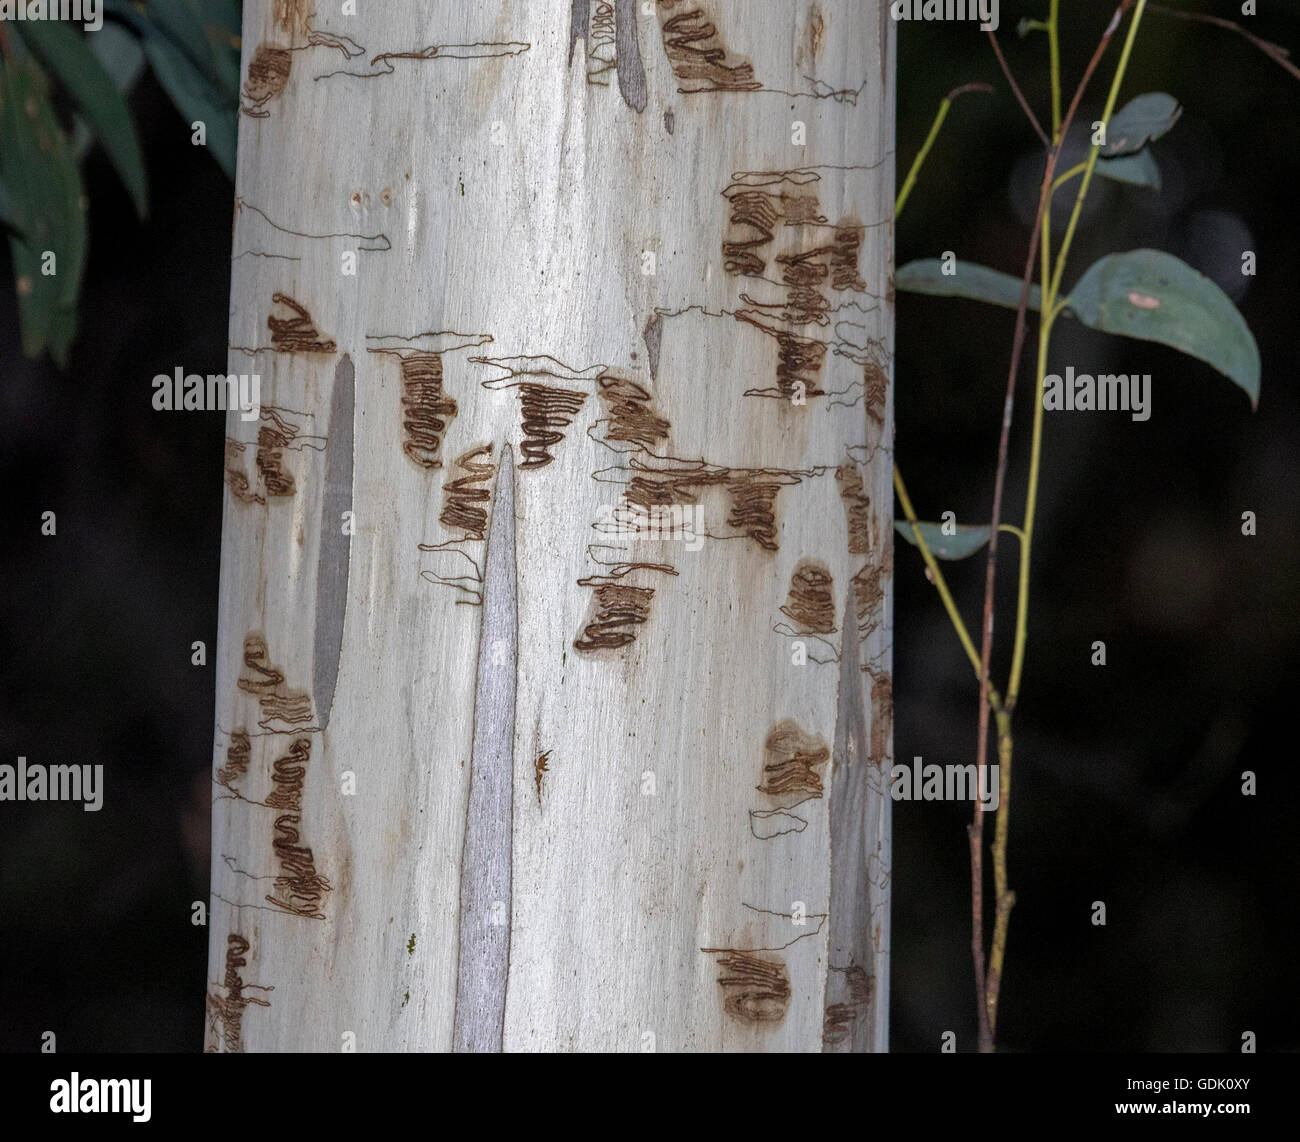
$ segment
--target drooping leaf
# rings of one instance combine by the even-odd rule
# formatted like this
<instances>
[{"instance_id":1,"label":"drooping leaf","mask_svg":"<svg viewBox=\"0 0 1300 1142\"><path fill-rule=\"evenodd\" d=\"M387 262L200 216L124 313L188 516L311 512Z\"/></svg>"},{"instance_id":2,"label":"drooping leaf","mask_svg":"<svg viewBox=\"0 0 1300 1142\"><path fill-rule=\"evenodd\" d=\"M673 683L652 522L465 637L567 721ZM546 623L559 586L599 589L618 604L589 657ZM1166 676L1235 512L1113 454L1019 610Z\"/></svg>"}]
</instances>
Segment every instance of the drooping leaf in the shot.
<instances>
[{"instance_id":1,"label":"drooping leaf","mask_svg":"<svg viewBox=\"0 0 1300 1142\"><path fill-rule=\"evenodd\" d=\"M101 144L131 197L138 215L142 218L147 214L147 182L141 150L126 100L81 34L68 24L54 20L15 21L14 26L34 55L67 90Z\"/></svg>"},{"instance_id":2,"label":"drooping leaf","mask_svg":"<svg viewBox=\"0 0 1300 1142\"><path fill-rule=\"evenodd\" d=\"M1161 184L1161 176L1159 166L1149 150L1144 149L1132 154L1118 155L1112 158L1099 157L1095 169L1096 173L1111 180L1160 190Z\"/></svg>"},{"instance_id":3,"label":"drooping leaf","mask_svg":"<svg viewBox=\"0 0 1300 1142\"><path fill-rule=\"evenodd\" d=\"M80 174L68 141L52 115L46 76L33 58L8 57L0 81L0 180L7 189L17 233L8 240L14 269L23 352L34 359L47 347L58 364L65 365L76 326L76 305L85 264L86 223ZM46 254L53 254L53 275L42 272L49 264Z\"/></svg>"},{"instance_id":4,"label":"drooping leaf","mask_svg":"<svg viewBox=\"0 0 1300 1142\"><path fill-rule=\"evenodd\" d=\"M189 57L176 46L170 38L151 25L147 25L144 34L144 49L154 73L188 124L201 120L206 126L206 146L227 175L233 180L235 169L237 118L237 97L229 98L202 72L195 68Z\"/></svg>"},{"instance_id":5,"label":"drooping leaf","mask_svg":"<svg viewBox=\"0 0 1300 1142\"><path fill-rule=\"evenodd\" d=\"M928 522L918 522L916 526L930 551L936 558L946 560L959 560L969 557L987 544L991 533L989 526L961 525L952 525L956 532L952 535L944 534L943 525ZM908 520L895 522L895 527L899 534L913 546L917 546L912 525Z\"/></svg>"},{"instance_id":6,"label":"drooping leaf","mask_svg":"<svg viewBox=\"0 0 1300 1142\"><path fill-rule=\"evenodd\" d=\"M983 301L1014 309L1018 308L1022 285L1020 278L975 263L959 261L950 264L956 271L950 275L943 272L945 263L939 259L920 259L907 264L896 271L895 282L896 289L936 296L960 297ZM1030 287L1028 308L1036 312L1041 306L1041 288L1035 284Z\"/></svg>"},{"instance_id":7,"label":"drooping leaf","mask_svg":"<svg viewBox=\"0 0 1300 1142\"><path fill-rule=\"evenodd\" d=\"M138 38L116 22L108 21L96 34L87 37L88 45L98 60L109 74L118 90L125 92L132 88L145 65L144 53Z\"/></svg>"},{"instance_id":8,"label":"drooping leaf","mask_svg":"<svg viewBox=\"0 0 1300 1142\"><path fill-rule=\"evenodd\" d=\"M1254 407L1258 401L1260 385L1260 356L1254 337L1234 304L1218 286L1178 258L1158 250L1140 249L1106 256L1090 266L1071 292L1067 303L1073 315L1085 325L1108 332L1161 343L1207 362L1246 391Z\"/></svg>"},{"instance_id":9,"label":"drooping leaf","mask_svg":"<svg viewBox=\"0 0 1300 1142\"><path fill-rule=\"evenodd\" d=\"M1137 96L1111 117L1106 126L1106 143L1100 150L1101 157L1109 157L1132 154L1140 150L1149 142L1162 136L1176 123L1182 112L1181 104L1171 96L1162 92L1150 92Z\"/></svg>"}]
</instances>

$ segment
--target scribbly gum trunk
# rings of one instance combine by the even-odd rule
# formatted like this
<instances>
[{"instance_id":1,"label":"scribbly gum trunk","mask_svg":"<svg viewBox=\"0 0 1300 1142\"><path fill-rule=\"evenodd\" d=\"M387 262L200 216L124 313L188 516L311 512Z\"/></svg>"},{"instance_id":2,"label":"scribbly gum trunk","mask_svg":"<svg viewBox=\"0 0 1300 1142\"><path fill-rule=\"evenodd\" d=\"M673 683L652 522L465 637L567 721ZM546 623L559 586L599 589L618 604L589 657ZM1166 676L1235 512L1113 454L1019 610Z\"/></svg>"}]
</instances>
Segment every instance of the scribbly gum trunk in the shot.
<instances>
[{"instance_id":1,"label":"scribbly gum trunk","mask_svg":"<svg viewBox=\"0 0 1300 1142\"><path fill-rule=\"evenodd\" d=\"M229 418L214 771L213 877L207 1044L211 1050L350 1049L862 1050L887 1046L891 595L893 27L881 0L564 0L463 4L386 0L342 17L338 4L246 3L243 100L232 263L231 372L261 374L261 416Z\"/></svg>"}]
</instances>

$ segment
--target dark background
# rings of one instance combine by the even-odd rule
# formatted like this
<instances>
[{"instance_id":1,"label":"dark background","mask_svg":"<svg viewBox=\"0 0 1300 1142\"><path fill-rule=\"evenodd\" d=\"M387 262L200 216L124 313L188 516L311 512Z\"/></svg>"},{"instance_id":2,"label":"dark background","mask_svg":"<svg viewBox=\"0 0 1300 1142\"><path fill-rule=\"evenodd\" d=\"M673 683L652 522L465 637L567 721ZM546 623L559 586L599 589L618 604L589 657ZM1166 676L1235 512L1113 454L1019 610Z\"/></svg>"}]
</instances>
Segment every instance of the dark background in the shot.
<instances>
[{"instance_id":1,"label":"dark background","mask_svg":"<svg viewBox=\"0 0 1300 1142\"><path fill-rule=\"evenodd\" d=\"M1153 374L1153 417L1139 424L1120 413L1047 417L1026 676L1018 715L1009 878L1016 892L998 1033L1004 1050L1238 1050L1243 1031L1256 1031L1261 1050L1300 1048L1296 991L1295 711L1300 690L1300 404L1296 386L1300 82L1232 33L1147 12L1123 94L1165 89L1185 104L1183 120L1153 148L1165 178L1162 193L1095 180L1065 285L1101 254L1149 245L1171 251L1214 279L1237 300L1264 358L1260 409L1210 367L1160 347L1057 324L1053 368ZM154 412L150 379L159 372L224 370L233 189L147 73L132 98L151 178L152 217L141 225L101 153L86 160L92 241L79 338L67 371L21 358L7 251L0 257L0 480L8 499L0 608L0 758L104 764L112 792L99 814L62 804L0 806L0 1050L34 1051L51 1029L61 1050L201 1050L207 930L190 925L190 902L207 898L209 777L222 491L223 416ZM900 183L946 91L982 79L998 92L959 98L897 229L897 264L945 252L1020 274L1042 155L981 34L970 25L902 24L899 39L898 138ZM897 310L897 457L922 518L987 519L1014 314L976 303L899 294ZM900 803L894 820L893 1047L933 1052L948 1029L970 1050L975 1038L965 806ZM900 542L896 556L896 758L943 763L975 760L976 683L915 551ZM1016 38L1019 17L1046 14L1041 3L1002 3L1000 41L1034 108L1049 116L1045 37ZM1063 65L1067 99L1114 8L1110 1L1071 0L1063 6ZM1031 352L1026 353L1004 518L1022 522ZM1014 541L1002 543L995 681L1005 680L1014 612ZM1300 12L1275 0L1247 25L1258 34L1300 50ZM969 626L977 629L984 562L945 565ZM1098 118L1120 49L1117 39L1098 73L1079 119ZM1258 251L1258 277L1241 277L1242 250ZM1109 665L1090 666L1092 641L1106 641ZM39 535L43 511L57 511L57 537ZM207 643L209 666L190 666L193 641ZM1258 773L1258 796L1240 796L1245 769ZM1107 903L1108 925L1091 925L1092 901ZM1241 536L1244 510L1258 516L1257 536ZM1235 18L1240 4L1198 5Z\"/></svg>"}]
</instances>

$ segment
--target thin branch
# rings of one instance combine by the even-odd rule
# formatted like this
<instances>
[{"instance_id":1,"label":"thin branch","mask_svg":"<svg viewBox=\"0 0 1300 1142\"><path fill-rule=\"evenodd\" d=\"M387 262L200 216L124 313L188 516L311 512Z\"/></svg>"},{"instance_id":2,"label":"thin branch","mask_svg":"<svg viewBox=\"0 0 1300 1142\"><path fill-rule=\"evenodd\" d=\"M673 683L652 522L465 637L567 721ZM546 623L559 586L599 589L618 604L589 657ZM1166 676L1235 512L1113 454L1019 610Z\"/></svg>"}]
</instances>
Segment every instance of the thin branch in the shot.
<instances>
[{"instance_id":1,"label":"thin branch","mask_svg":"<svg viewBox=\"0 0 1300 1142\"><path fill-rule=\"evenodd\" d=\"M1241 36L1297 79L1300 79L1300 67L1290 61L1288 48L1265 40L1253 34L1240 25L1224 18L1200 13L1187 12L1156 3L1150 3L1148 9L1176 18L1188 21L1205 23L1232 31Z\"/></svg>"},{"instance_id":2,"label":"thin branch","mask_svg":"<svg viewBox=\"0 0 1300 1142\"><path fill-rule=\"evenodd\" d=\"M1015 79L1000 48L995 31L989 30L987 34L996 56L1006 78L1015 96L1045 148L1050 148L1052 143L1026 99Z\"/></svg>"}]
</instances>

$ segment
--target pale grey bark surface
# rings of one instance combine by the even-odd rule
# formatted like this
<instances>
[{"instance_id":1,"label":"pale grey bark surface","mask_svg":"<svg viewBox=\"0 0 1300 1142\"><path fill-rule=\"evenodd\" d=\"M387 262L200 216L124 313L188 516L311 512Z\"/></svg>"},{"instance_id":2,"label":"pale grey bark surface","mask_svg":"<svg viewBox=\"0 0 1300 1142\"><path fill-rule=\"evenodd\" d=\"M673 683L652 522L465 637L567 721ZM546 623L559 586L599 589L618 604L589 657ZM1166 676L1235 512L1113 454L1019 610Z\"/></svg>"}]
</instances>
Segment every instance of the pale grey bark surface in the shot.
<instances>
[{"instance_id":1,"label":"pale grey bark surface","mask_svg":"<svg viewBox=\"0 0 1300 1142\"><path fill-rule=\"evenodd\" d=\"M338 4L248 0L233 252L230 371L262 375L261 419L229 418L217 683L208 1048L214 1050L864 1050L887 1046L891 755L893 27L883 0L539 0L461 4L390 0L341 16Z\"/></svg>"}]
</instances>

